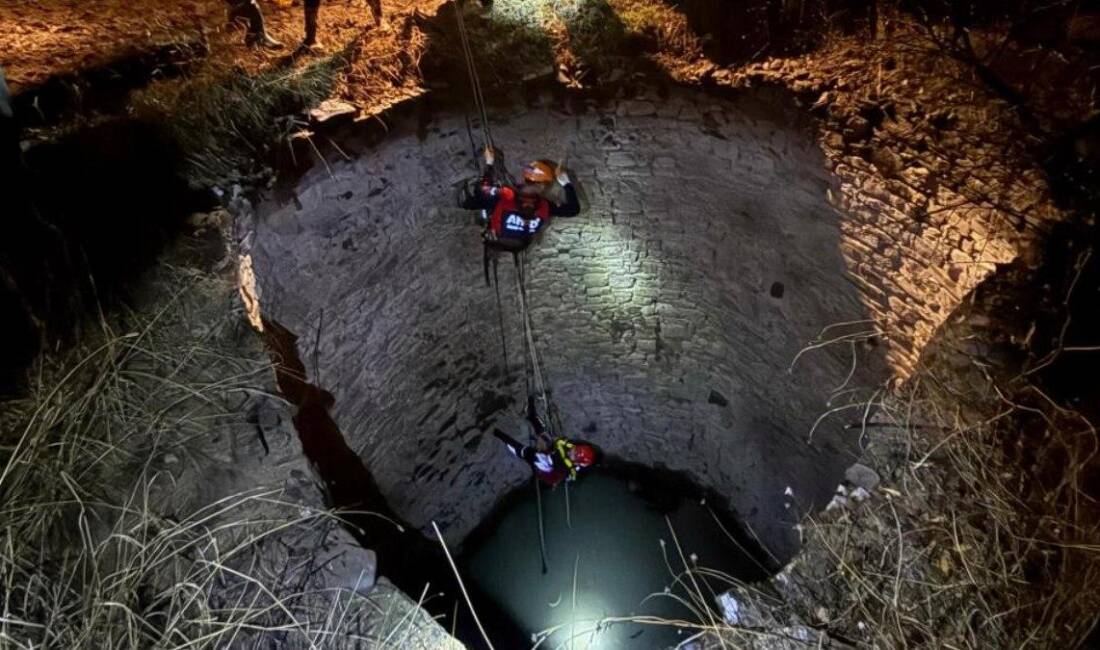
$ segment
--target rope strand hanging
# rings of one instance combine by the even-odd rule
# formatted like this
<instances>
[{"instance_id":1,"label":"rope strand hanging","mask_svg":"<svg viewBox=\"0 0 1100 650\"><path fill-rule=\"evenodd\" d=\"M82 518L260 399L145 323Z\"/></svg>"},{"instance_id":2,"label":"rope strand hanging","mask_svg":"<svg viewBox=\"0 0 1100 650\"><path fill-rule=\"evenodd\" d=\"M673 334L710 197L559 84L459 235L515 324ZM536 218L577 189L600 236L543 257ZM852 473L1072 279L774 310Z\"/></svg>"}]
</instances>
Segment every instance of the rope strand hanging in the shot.
<instances>
[{"instance_id":1,"label":"rope strand hanging","mask_svg":"<svg viewBox=\"0 0 1100 650\"><path fill-rule=\"evenodd\" d=\"M461 5L461 0L453 0L457 26L473 97L480 121L486 146L493 148L493 142L481 84L473 59L473 55Z\"/></svg>"},{"instance_id":2,"label":"rope strand hanging","mask_svg":"<svg viewBox=\"0 0 1100 650\"><path fill-rule=\"evenodd\" d=\"M548 436L552 440L557 429L556 424L551 416L552 410L547 383L543 374L540 356L535 345L530 315L528 308L525 281L526 276L525 267L525 251L516 255L517 290L522 320L524 327L524 340L527 356L530 362L531 376L534 382L535 391L541 400L546 417L547 431ZM530 394L530 385L527 390Z\"/></svg>"},{"instance_id":3,"label":"rope strand hanging","mask_svg":"<svg viewBox=\"0 0 1100 650\"><path fill-rule=\"evenodd\" d=\"M527 395L531 394L531 382L533 378L536 389L539 393L548 416L546 422L548 429L546 434L550 440L545 441L552 445L554 426L549 417L549 399L547 394L546 383L542 374L540 360L534 343L533 330L527 305L524 268L525 260L525 251L513 254L517 277L517 292L524 329L524 342L526 351L525 366L525 377ZM547 551L544 528L544 518L539 480L536 475L533 479L536 494L538 527L542 568L543 575L548 572L547 559ZM538 433L532 431L532 439Z\"/></svg>"}]
</instances>

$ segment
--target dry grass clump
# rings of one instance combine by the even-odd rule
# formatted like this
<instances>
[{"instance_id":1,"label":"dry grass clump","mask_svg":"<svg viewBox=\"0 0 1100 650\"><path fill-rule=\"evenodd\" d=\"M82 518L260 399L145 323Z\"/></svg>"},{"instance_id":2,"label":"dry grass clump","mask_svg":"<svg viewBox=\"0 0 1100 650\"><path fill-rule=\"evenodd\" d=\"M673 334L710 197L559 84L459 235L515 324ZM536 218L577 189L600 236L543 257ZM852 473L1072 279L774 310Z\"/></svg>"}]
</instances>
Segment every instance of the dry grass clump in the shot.
<instances>
[{"instance_id":1,"label":"dry grass clump","mask_svg":"<svg viewBox=\"0 0 1100 650\"><path fill-rule=\"evenodd\" d=\"M5 606L0 621L0 646L7 648L167 648L284 647L388 647L408 622L395 616L367 623L370 614L390 605L370 602L350 585L327 587L313 579L323 569L312 553L292 565L284 549L297 536L320 539L337 524L328 513L285 500L280 489L253 489L203 502L192 493L180 494L189 465L201 476L217 446L211 441L220 430L245 424L243 404L262 389L268 369L260 357L244 358L224 345L227 318L213 316L229 304L230 287L190 271L167 268L165 282L155 288L170 296L151 317L134 316L125 328L102 321L100 340L60 361L43 360L28 395L0 411L0 583ZM391 619L390 629L376 623Z\"/></svg>"},{"instance_id":2,"label":"dry grass clump","mask_svg":"<svg viewBox=\"0 0 1100 650\"><path fill-rule=\"evenodd\" d=\"M964 381L957 371L924 367L900 392L874 405L876 414L866 427L853 425L868 441L872 464L883 473L883 484L870 499L809 518L802 527L806 539L803 553L772 582L790 616L826 631L833 641L878 647L1076 647L1096 623L1100 598L1094 587L1100 576L1100 520L1082 479L1095 464L1096 431L1087 421L1048 398L1023 400L1039 391L1034 385L1014 385L1015 391L999 387L992 380ZM1024 462L1028 459L1058 458L1057 472L1044 462Z\"/></svg>"},{"instance_id":3,"label":"dry grass clump","mask_svg":"<svg viewBox=\"0 0 1100 650\"><path fill-rule=\"evenodd\" d=\"M661 59L666 57L672 60L692 62L703 56L701 38L691 26L685 13L675 6L649 0L608 0L609 5L614 9L627 33L643 39L649 44L656 58Z\"/></svg>"},{"instance_id":4,"label":"dry grass clump","mask_svg":"<svg viewBox=\"0 0 1100 650\"><path fill-rule=\"evenodd\" d=\"M846 593L823 622L844 631L845 636L893 646L908 644L963 647L1075 647L1091 629L1100 610L1100 596L1093 587L1100 576L1100 520L1080 478L1095 459L1095 430L1085 419L1047 399L1027 399L1040 389L1029 384L1001 388L992 381L963 383L953 371L925 368L897 398L883 403L877 422L887 425L872 443L891 472L879 498L829 521L811 522L808 533L832 561L828 580ZM1026 463L1027 458L1061 458L1056 476L1042 470L1042 463Z\"/></svg>"},{"instance_id":5,"label":"dry grass clump","mask_svg":"<svg viewBox=\"0 0 1100 650\"><path fill-rule=\"evenodd\" d=\"M341 63L335 56L304 67L271 70L255 75L237 70L194 76L179 82L158 84L139 95L135 102L139 114L165 126L183 161L182 173L192 185L199 187L224 186L228 183L263 180L272 173L268 168L272 150L286 143L289 137L302 126L294 117L331 96Z\"/></svg>"}]
</instances>

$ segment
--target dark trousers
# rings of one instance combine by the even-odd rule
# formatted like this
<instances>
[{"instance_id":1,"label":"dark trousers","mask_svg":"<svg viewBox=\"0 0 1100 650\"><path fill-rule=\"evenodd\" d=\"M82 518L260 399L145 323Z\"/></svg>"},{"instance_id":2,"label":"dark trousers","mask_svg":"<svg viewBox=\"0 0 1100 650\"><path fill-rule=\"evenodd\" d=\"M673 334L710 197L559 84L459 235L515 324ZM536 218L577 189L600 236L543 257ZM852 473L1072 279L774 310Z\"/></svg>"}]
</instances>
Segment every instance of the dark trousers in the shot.
<instances>
[{"instance_id":1,"label":"dark trousers","mask_svg":"<svg viewBox=\"0 0 1100 650\"><path fill-rule=\"evenodd\" d=\"M259 36L265 33L265 28L263 16L260 8L255 0L225 0L229 6L231 20L242 18L248 22L248 30L250 35Z\"/></svg>"},{"instance_id":2,"label":"dark trousers","mask_svg":"<svg viewBox=\"0 0 1100 650\"><path fill-rule=\"evenodd\" d=\"M527 418L534 430L536 436L540 438L549 437L549 433L544 421L537 413L536 406L536 398L533 396L528 396L527 409Z\"/></svg>"},{"instance_id":3,"label":"dark trousers","mask_svg":"<svg viewBox=\"0 0 1100 650\"><path fill-rule=\"evenodd\" d=\"M534 466L535 456L536 451L533 447L521 444L521 443L498 429L494 429L493 435L503 442L513 454L526 462L530 465Z\"/></svg>"}]
</instances>

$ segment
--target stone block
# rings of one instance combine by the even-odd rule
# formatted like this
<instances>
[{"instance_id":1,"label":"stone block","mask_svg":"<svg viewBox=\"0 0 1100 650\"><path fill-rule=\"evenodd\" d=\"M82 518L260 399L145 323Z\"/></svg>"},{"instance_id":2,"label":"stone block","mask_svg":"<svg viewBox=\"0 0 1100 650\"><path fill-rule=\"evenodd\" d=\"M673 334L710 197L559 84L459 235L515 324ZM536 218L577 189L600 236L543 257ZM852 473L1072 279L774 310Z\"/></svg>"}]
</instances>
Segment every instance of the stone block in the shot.
<instances>
[{"instance_id":1,"label":"stone block","mask_svg":"<svg viewBox=\"0 0 1100 650\"><path fill-rule=\"evenodd\" d=\"M651 101L639 100L629 100L620 104L616 111L616 115L620 117L634 117L655 115L657 112L657 105Z\"/></svg>"},{"instance_id":2,"label":"stone block","mask_svg":"<svg viewBox=\"0 0 1100 650\"><path fill-rule=\"evenodd\" d=\"M607 156L607 160L606 165L611 168L626 168L638 166L639 160L633 154L623 151L612 151Z\"/></svg>"}]
</instances>

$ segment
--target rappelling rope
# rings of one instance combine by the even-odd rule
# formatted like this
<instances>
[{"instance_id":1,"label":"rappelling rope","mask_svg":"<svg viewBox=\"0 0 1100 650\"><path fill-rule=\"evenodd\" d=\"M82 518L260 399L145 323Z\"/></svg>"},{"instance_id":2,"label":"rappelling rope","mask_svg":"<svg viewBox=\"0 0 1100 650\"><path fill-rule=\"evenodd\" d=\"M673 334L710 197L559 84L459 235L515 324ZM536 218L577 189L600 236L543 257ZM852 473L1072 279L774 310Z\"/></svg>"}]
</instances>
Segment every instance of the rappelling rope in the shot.
<instances>
[{"instance_id":1,"label":"rappelling rope","mask_svg":"<svg viewBox=\"0 0 1100 650\"><path fill-rule=\"evenodd\" d=\"M525 250L514 254L514 258L517 277L517 292L524 329L524 341L527 354L525 361L525 376L527 395L531 394L531 381L532 379L546 409L549 404L545 381L542 375L540 362L534 342L533 330L527 305L525 282ZM543 510L539 480L536 475L533 480L536 493L540 553L543 575L548 572ZM554 428L547 409L548 441L552 446ZM532 430L532 443L537 434Z\"/></svg>"},{"instance_id":2,"label":"rappelling rope","mask_svg":"<svg viewBox=\"0 0 1100 650\"><path fill-rule=\"evenodd\" d=\"M526 299L526 277L525 268L526 250L515 256L517 273L517 283L521 314L525 330L525 341L536 388L539 392L545 412L550 445L552 444L556 432L562 431L560 416L555 405L550 401L547 388L547 384L541 370L541 359L534 342L533 331ZM567 527L571 529L571 510L569 494L569 485L566 481L564 489L566 520ZM539 513L540 535L542 530L541 497L539 494Z\"/></svg>"},{"instance_id":3,"label":"rappelling rope","mask_svg":"<svg viewBox=\"0 0 1100 650\"><path fill-rule=\"evenodd\" d=\"M539 355L535 344L529 309L528 308L525 281L526 276L525 265L525 251L516 254L517 291L522 319L524 326L524 341L536 392L541 400L547 418L546 422L550 441L552 441L557 428L556 424L551 416L552 411L546 382L542 372L542 368Z\"/></svg>"},{"instance_id":4,"label":"rappelling rope","mask_svg":"<svg viewBox=\"0 0 1100 650\"><path fill-rule=\"evenodd\" d=\"M519 300L525 331L524 339L536 386L543 403L551 436L556 426L550 410L550 404L534 340L526 299L523 266L524 252L514 254ZM467 31L459 0L453 0L457 25L472 92L482 129L486 147L495 151L481 84L474 62ZM534 475L533 480L536 491L541 562L543 575L548 572L541 490L538 478ZM501 336L502 351L504 356L505 372L508 364L505 331L497 271L497 259L494 255L492 262ZM514 186L514 181L501 164L502 176ZM467 132L473 146L472 130L467 118ZM527 373L527 360L525 360L525 380Z\"/></svg>"},{"instance_id":5,"label":"rappelling rope","mask_svg":"<svg viewBox=\"0 0 1100 650\"><path fill-rule=\"evenodd\" d=\"M504 318L504 313L502 305L498 273L498 259L495 255L492 259L493 282L496 296L496 303L498 314L498 323L503 360L503 371L506 376L508 372L508 356Z\"/></svg>"},{"instance_id":6,"label":"rappelling rope","mask_svg":"<svg viewBox=\"0 0 1100 650\"><path fill-rule=\"evenodd\" d=\"M493 143L481 84L473 60L473 56L465 23L463 13L460 6L460 0L454 0L453 2L461 45L475 103L480 119L486 146L493 147Z\"/></svg>"},{"instance_id":7,"label":"rappelling rope","mask_svg":"<svg viewBox=\"0 0 1100 650\"><path fill-rule=\"evenodd\" d=\"M548 573L547 554L544 526L544 520L541 495L541 487L537 476L533 476L533 481L536 493L539 540L540 542L540 556L542 567L542 572L544 575Z\"/></svg>"}]
</instances>

